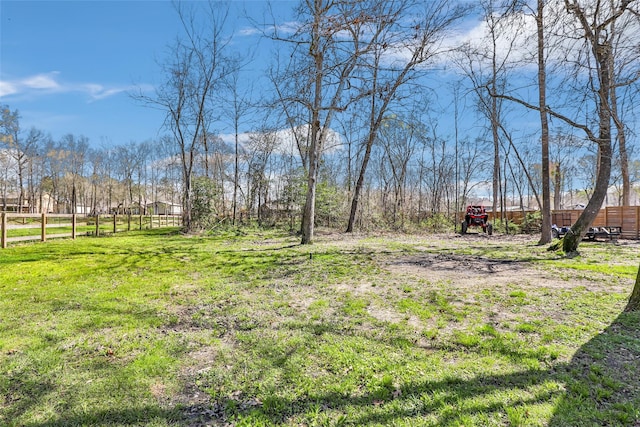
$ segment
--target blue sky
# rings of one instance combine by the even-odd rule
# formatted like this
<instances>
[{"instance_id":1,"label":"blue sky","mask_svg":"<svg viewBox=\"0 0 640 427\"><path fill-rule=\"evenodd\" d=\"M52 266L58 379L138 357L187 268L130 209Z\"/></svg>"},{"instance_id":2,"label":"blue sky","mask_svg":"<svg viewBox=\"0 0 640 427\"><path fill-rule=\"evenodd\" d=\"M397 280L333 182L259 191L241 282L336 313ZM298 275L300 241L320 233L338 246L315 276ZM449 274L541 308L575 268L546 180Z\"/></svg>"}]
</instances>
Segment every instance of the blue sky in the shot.
<instances>
[{"instance_id":1,"label":"blue sky","mask_svg":"<svg viewBox=\"0 0 640 427\"><path fill-rule=\"evenodd\" d=\"M171 0L116 0L106 1L84 0L0 0L0 104L7 104L13 110L18 109L21 115L21 127L26 130L33 126L58 139L68 133L87 136L91 144L96 147L157 139L165 132L162 128L164 113L132 100L130 93L142 88L150 96L164 79L160 65L167 55L168 48L182 31L182 26ZM254 84L264 76L264 70L270 63L273 50L266 39L262 38L245 16L250 13L255 23L265 19L266 0L233 0L228 21L229 35L233 35L232 48L242 53L253 52L256 56L247 68L243 80ZM287 25L298 2L293 0L277 0L270 3L279 25ZM224 135L232 130L218 127L214 130ZM187 3L205 5L202 0Z\"/></svg>"},{"instance_id":2,"label":"blue sky","mask_svg":"<svg viewBox=\"0 0 640 427\"><path fill-rule=\"evenodd\" d=\"M167 49L182 28L177 15L170 1L88 1L59 1L1 0L0 6L0 103L20 111L22 128L27 129L33 126L51 134L55 140L68 133L87 136L93 146L116 144L155 139L161 134L162 112L144 106L132 99L129 93L137 87L152 93L153 88L161 83L163 78L160 66ZM234 2L229 20L235 35L249 26L244 17L245 2ZM259 41L258 36L239 35L233 39L239 50L244 51ZM263 2L248 2L248 10L258 13L262 8ZM278 2L283 6L291 7L294 2Z\"/></svg>"},{"instance_id":3,"label":"blue sky","mask_svg":"<svg viewBox=\"0 0 640 427\"><path fill-rule=\"evenodd\" d=\"M0 104L7 104L13 110L18 109L21 115L21 127L26 130L33 126L58 139L68 133L87 136L91 144L97 147L158 139L162 134L163 112L143 105L131 98L130 93L142 88L151 96L164 79L160 65L166 57L168 48L182 31L182 26L171 0L117 0L105 1L83 0L0 0ZM254 29L245 16L248 12L257 23L263 20L266 1L236 0L231 2L228 31L234 49L242 53L255 51L259 58L253 58L242 81L254 83L264 76L263 69L270 65L273 48ZM428 82L433 89L432 96L441 108L449 108L449 113L438 116L440 132L447 136L453 135L450 79L459 78L453 71L430 76L439 80ZM461 23L459 36L449 41L453 43L468 39L479 40L484 30L480 22L473 18ZM461 113L465 133L477 134L481 123L473 110L474 96L467 96L468 110ZM278 0L271 3L280 25L286 24L298 2L291 0ZM517 116L521 129L532 131L539 125L529 119L532 114L517 106L509 106L509 110ZM214 131L224 134L232 132L221 123ZM201 0L190 3L200 6L206 4ZM262 92L258 84L256 92Z\"/></svg>"}]
</instances>

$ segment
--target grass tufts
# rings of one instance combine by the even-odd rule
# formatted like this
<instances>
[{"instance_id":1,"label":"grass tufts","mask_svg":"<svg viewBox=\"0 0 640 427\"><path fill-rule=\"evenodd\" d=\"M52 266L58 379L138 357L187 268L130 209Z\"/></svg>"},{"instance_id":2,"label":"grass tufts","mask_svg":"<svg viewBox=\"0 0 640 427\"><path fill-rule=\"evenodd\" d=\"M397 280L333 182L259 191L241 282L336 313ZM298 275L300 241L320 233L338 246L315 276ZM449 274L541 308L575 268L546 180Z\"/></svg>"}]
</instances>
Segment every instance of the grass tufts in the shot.
<instances>
[{"instance_id":1,"label":"grass tufts","mask_svg":"<svg viewBox=\"0 0 640 427\"><path fill-rule=\"evenodd\" d=\"M297 237L280 230L221 228L201 236L184 236L172 229L157 229L98 239L57 240L42 244L16 245L0 252L0 426L120 425L173 426L213 425L260 426L339 426L374 425L421 426L539 426L594 425L627 426L640 424L640 315L623 312L639 259L637 245L584 244L578 257L567 259L527 241L498 236L461 238L413 235L347 236L321 232L312 248L299 246Z\"/></svg>"}]
</instances>

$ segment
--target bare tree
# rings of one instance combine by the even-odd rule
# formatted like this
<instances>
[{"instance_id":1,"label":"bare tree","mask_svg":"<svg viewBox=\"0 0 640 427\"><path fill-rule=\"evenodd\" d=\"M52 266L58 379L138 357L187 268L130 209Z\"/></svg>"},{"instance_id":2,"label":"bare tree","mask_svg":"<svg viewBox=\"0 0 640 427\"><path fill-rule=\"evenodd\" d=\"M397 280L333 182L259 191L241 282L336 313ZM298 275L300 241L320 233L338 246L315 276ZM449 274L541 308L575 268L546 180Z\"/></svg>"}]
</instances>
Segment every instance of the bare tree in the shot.
<instances>
[{"instance_id":1,"label":"bare tree","mask_svg":"<svg viewBox=\"0 0 640 427\"><path fill-rule=\"evenodd\" d=\"M640 17L637 12L629 8L631 1L625 0L610 2L598 1L594 4L577 0L563 0L569 19L563 22L565 33L560 35L560 40L565 43L566 51L565 55L577 69L574 78L578 86L590 88L594 104L591 109L597 116L597 129L593 129L590 122L580 123L557 109L545 106L549 115L585 133L586 137L597 146L596 178L594 189L587 205L580 216L563 239L562 248L565 253L572 253L576 252L580 242L598 213L606 196L611 175L612 157L612 132L611 128L612 116L611 90L613 86L612 49L611 26L624 17L634 16L637 22ZM513 96L500 95L495 92L491 95L517 102L533 110L540 111L541 107L533 105ZM577 107L578 115L586 105L581 105Z\"/></svg>"},{"instance_id":2,"label":"bare tree","mask_svg":"<svg viewBox=\"0 0 640 427\"><path fill-rule=\"evenodd\" d=\"M486 0L481 2L485 33L481 39L469 41L459 49L461 54L456 57L462 71L470 81L477 98L477 109L488 122L489 137L492 144L492 209L495 215L500 211L504 221L506 213L503 204L505 197L505 190L502 185L508 177L503 177L501 164L503 164L501 153L502 139L506 138L510 144L503 144L508 150L515 149L510 132L505 127L506 118L502 100L490 95L497 91L504 92L509 85L510 77L519 60L518 54L521 49L523 30L523 15L514 12L517 2L511 1L502 2L495 0Z\"/></svg>"},{"instance_id":3,"label":"bare tree","mask_svg":"<svg viewBox=\"0 0 640 427\"><path fill-rule=\"evenodd\" d=\"M68 201L70 204L69 213L84 213L86 202L84 181L87 156L89 149L89 141L87 137L83 136L76 137L72 134L66 134L60 141L58 151L59 155L63 161L63 167L67 180L70 181L70 188ZM78 212L80 206L82 211Z\"/></svg>"},{"instance_id":4,"label":"bare tree","mask_svg":"<svg viewBox=\"0 0 640 427\"><path fill-rule=\"evenodd\" d=\"M241 154L240 131L240 127L248 114L252 106L249 95L249 91L240 91L241 68L237 65L228 76L226 80L226 85L230 96L229 103L231 108L224 108L232 122L234 131L234 154L233 177L232 214L232 224L236 225L238 210L238 194L240 190L240 160ZM241 62L239 58L235 58L238 64Z\"/></svg>"},{"instance_id":5,"label":"bare tree","mask_svg":"<svg viewBox=\"0 0 640 427\"><path fill-rule=\"evenodd\" d=\"M1 207L2 211L7 211L8 205L8 196L9 192L15 184L13 179L14 171L14 162L8 151L9 150L0 150L0 196L2 199L2 203Z\"/></svg>"},{"instance_id":6,"label":"bare tree","mask_svg":"<svg viewBox=\"0 0 640 427\"><path fill-rule=\"evenodd\" d=\"M417 148L421 128L410 122L408 123L396 116L391 116L385 120L380 130L378 138L383 148L385 156L383 158L389 166L390 173L390 181L394 197L394 201L392 209L392 216L393 226L397 225L398 216L400 220L400 227L403 227L405 218L406 183L409 173L409 163Z\"/></svg>"},{"instance_id":7,"label":"bare tree","mask_svg":"<svg viewBox=\"0 0 640 427\"><path fill-rule=\"evenodd\" d=\"M0 120L0 147L4 146L10 156L15 160L17 179L17 186L18 194L17 205L19 210L23 209L26 198L30 203L31 199L27 197L27 193L25 186L25 180L29 172L29 167L36 154L38 145L44 138L43 132L37 129L32 127L26 135L21 131L20 124L20 115L17 110L11 111L8 105L0 106L1 113ZM30 211L33 207L29 202Z\"/></svg>"},{"instance_id":8,"label":"bare tree","mask_svg":"<svg viewBox=\"0 0 640 427\"><path fill-rule=\"evenodd\" d=\"M381 3L372 11L378 14L374 35L370 42L372 49L366 57L369 61L364 69L368 71L366 79L366 89L363 93L369 95L369 121L366 139L364 143L364 153L353 195L348 223L346 231L352 233L373 144L377 136L385 115L393 101L398 97L400 89L419 76L424 75L430 61L443 52L442 43L453 24L463 17L467 10L459 5L446 0L437 0L424 3L398 2Z\"/></svg>"},{"instance_id":9,"label":"bare tree","mask_svg":"<svg viewBox=\"0 0 640 427\"><path fill-rule=\"evenodd\" d=\"M550 243L552 238L551 227L551 216L550 179L551 175L550 166L549 137L549 119L547 111L547 73L546 64L547 48L546 35L545 35L547 23L545 8L547 0L537 0L536 9L530 8L527 2L518 1L515 3L523 9L528 9L534 18L536 26L536 51L538 99L540 122L541 170L542 201L540 204L542 218L540 244L542 245Z\"/></svg>"},{"instance_id":10,"label":"bare tree","mask_svg":"<svg viewBox=\"0 0 640 427\"><path fill-rule=\"evenodd\" d=\"M577 170L575 163L572 159L579 157L579 151L584 147L584 140L578 138L573 135L560 133L550 138L550 148L553 148L553 153L550 157L550 167L551 181L553 184L553 209L558 210L563 209L563 196L566 185L571 176L576 175ZM587 168L589 172L593 168Z\"/></svg>"},{"instance_id":11,"label":"bare tree","mask_svg":"<svg viewBox=\"0 0 640 427\"><path fill-rule=\"evenodd\" d=\"M583 31L583 38L585 50L589 52L591 57L595 62L592 72L593 80L598 86L594 90L596 94L596 109L598 116L598 127L597 134L587 125L580 125L564 117L561 118L573 126L582 129L590 140L596 144L598 148L597 178L593 194L583 212L571 228L571 232L566 235L563 240L563 252L572 253L576 251L580 242L598 213L606 196L611 172L612 144L611 122L612 118L611 90L613 86L612 52L611 27L617 20L629 13L628 8L630 1L623 0L605 5L598 1L594 7L583 4L578 0L564 0L567 11L576 19L578 28Z\"/></svg>"},{"instance_id":12,"label":"bare tree","mask_svg":"<svg viewBox=\"0 0 640 427\"><path fill-rule=\"evenodd\" d=\"M306 0L301 3L299 10L299 19L301 23L295 34L285 39L274 33L274 39L288 42L293 49L292 60L284 73L284 78L277 78L279 98L288 104L300 104L308 111L309 134L307 156L307 192L302 219L302 244L308 244L312 242L314 231L316 195L319 167L323 151L331 130L331 126L336 113L344 110L353 100L350 95L351 78L360 58L371 49L372 45L377 41L376 22L385 21L375 14L375 7L380 3L374 0L361 2L324 0ZM362 35L374 33L365 41Z\"/></svg>"},{"instance_id":13,"label":"bare tree","mask_svg":"<svg viewBox=\"0 0 640 427\"><path fill-rule=\"evenodd\" d=\"M247 188L246 192L247 210L249 214L255 213L259 222L263 221L262 215L267 205L269 193L269 180L267 176L267 168L272 155L278 141L275 132L266 130L250 134L248 141L246 142L247 170Z\"/></svg>"},{"instance_id":14,"label":"bare tree","mask_svg":"<svg viewBox=\"0 0 640 427\"><path fill-rule=\"evenodd\" d=\"M640 31L637 15L632 13L621 17L610 24L612 51L610 58L612 74L611 97L611 112L613 121L615 125L622 183L622 206L629 206L632 189L629 168L629 154L627 138L630 131L625 124L625 113L634 106L633 97L638 93L636 84L640 79L640 70L637 64L640 60L640 52L637 48L637 32Z\"/></svg>"},{"instance_id":15,"label":"bare tree","mask_svg":"<svg viewBox=\"0 0 640 427\"><path fill-rule=\"evenodd\" d=\"M183 189L182 199L183 207L183 225L187 232L191 230L192 201L191 196L194 167L199 150L203 148L206 156L209 148L208 143L211 138L209 127L213 119L212 115L211 98L221 86L222 80L230 71L230 63L224 53L230 40L222 34L228 14L228 8L226 4L210 1L206 12L207 20L206 26L200 27L196 19L197 11L192 9L188 10L177 2L176 9L185 34L184 38L177 40L171 50L172 57L163 65L167 79L153 98L138 94L138 99L165 110L167 114L164 125L170 132L178 152L182 171Z\"/></svg>"},{"instance_id":16,"label":"bare tree","mask_svg":"<svg viewBox=\"0 0 640 427\"><path fill-rule=\"evenodd\" d=\"M546 79L547 75L546 71L545 42L545 22L544 18L545 0L537 0L537 7L535 15L536 27L538 78L538 99L540 108L539 112L540 116L542 177L542 217L541 236L539 242L541 245L550 243L552 238L551 229L550 173L549 144L549 127L547 109L547 99L546 92L547 86Z\"/></svg>"}]
</instances>

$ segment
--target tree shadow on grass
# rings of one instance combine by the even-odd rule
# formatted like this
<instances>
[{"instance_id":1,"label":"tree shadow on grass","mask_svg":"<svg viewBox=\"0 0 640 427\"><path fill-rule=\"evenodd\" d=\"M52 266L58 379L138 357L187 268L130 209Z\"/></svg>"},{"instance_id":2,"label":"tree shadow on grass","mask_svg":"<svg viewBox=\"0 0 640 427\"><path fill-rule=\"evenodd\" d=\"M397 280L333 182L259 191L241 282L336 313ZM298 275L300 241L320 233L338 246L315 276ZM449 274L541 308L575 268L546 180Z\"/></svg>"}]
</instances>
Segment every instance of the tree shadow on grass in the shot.
<instances>
[{"instance_id":1,"label":"tree shadow on grass","mask_svg":"<svg viewBox=\"0 0 640 427\"><path fill-rule=\"evenodd\" d=\"M556 407L549 425L554 427L575 426L640 426L640 312L620 314L617 319L602 332L581 347L575 354L561 377L565 385L566 391Z\"/></svg>"},{"instance_id":2,"label":"tree shadow on grass","mask_svg":"<svg viewBox=\"0 0 640 427\"><path fill-rule=\"evenodd\" d=\"M142 406L137 407L99 411L76 415L69 415L61 414L60 418L53 420L40 423L33 423L25 424L24 427L60 427L83 426L133 426L156 425L167 425L184 426L188 425L183 422L179 411L175 410L165 410L155 406Z\"/></svg>"},{"instance_id":3,"label":"tree shadow on grass","mask_svg":"<svg viewBox=\"0 0 640 427\"><path fill-rule=\"evenodd\" d=\"M535 413L542 407L553 406L549 426L640 426L640 313L622 313L611 325L580 348L568 363L559 363L547 368L526 368L513 372L494 374L481 374L471 378L455 377L432 381L419 379L396 386L382 383L377 389L354 396L346 396L337 392L310 394L294 399L289 399L272 396L264 400L261 406L240 411L240 415L263 421L270 425L279 425L313 412L314 408L344 416L348 425L482 425L482 420L510 425L536 425L540 420ZM493 350L515 362L524 359L525 349L520 352L498 347ZM284 362L280 356L272 360L273 366L283 366ZM224 416L238 414L238 402L232 402L233 412ZM225 402L217 402L218 407L225 406Z\"/></svg>"},{"instance_id":4,"label":"tree shadow on grass","mask_svg":"<svg viewBox=\"0 0 640 427\"><path fill-rule=\"evenodd\" d=\"M181 426L222 425L238 417L268 425L282 425L294 419L299 421L313 412L329 414L335 422L341 415L346 425L456 425L479 425L477 419L483 419L508 425L530 425L537 422L529 413L539 405L554 405L553 413L548 426L640 426L640 313L623 313L608 328L581 347L569 362L542 369L532 368L507 373L478 375L468 378L450 376L439 380L423 380L419 378L397 386L381 383L379 388L352 397L336 392L309 393L293 399L270 396L259 401L252 397L236 397L207 404L163 406L136 406L134 401L128 408L103 410L78 414L60 414L58 419L28 424L33 427L56 427L76 425L138 425L163 424ZM18 404L5 413L4 421L9 421L29 408ZM272 365L282 367L286 362L281 359L290 355L273 356ZM45 383L42 388L26 384L29 390L42 390L40 398L50 391ZM32 404L37 405L39 397L35 396Z\"/></svg>"},{"instance_id":5,"label":"tree shadow on grass","mask_svg":"<svg viewBox=\"0 0 640 427\"><path fill-rule=\"evenodd\" d=\"M41 380L20 370L16 369L16 372L10 372L4 379L0 381L0 425L6 426L11 426L13 420L37 405L46 395L54 390L54 385L49 381L45 380Z\"/></svg>"}]
</instances>

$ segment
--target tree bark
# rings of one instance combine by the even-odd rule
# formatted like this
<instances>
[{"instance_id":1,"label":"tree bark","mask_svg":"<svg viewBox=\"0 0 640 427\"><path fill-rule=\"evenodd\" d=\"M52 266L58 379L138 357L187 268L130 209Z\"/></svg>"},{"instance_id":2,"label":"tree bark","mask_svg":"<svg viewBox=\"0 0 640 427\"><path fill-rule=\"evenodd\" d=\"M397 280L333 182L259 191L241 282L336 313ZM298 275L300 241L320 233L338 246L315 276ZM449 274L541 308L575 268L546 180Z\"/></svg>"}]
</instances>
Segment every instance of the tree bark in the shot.
<instances>
[{"instance_id":1,"label":"tree bark","mask_svg":"<svg viewBox=\"0 0 640 427\"><path fill-rule=\"evenodd\" d=\"M626 312L635 312L640 311L640 266L638 272L636 279L634 288L630 297L627 305L624 310Z\"/></svg>"},{"instance_id":2,"label":"tree bark","mask_svg":"<svg viewBox=\"0 0 640 427\"><path fill-rule=\"evenodd\" d=\"M550 189L550 171L549 148L549 131L547 110L546 91L545 47L543 14L545 0L538 0L536 20L537 28L538 81L541 130L542 172L542 218L541 235L539 243L541 245L550 243L552 238L551 231L551 212Z\"/></svg>"},{"instance_id":3,"label":"tree bark","mask_svg":"<svg viewBox=\"0 0 640 427\"><path fill-rule=\"evenodd\" d=\"M622 206L630 206L631 186L630 179L628 153L627 149L625 128L618 112L618 102L615 84L612 84L611 91L611 111L616 128L616 138L618 142L618 148L620 159L620 166L622 182Z\"/></svg>"},{"instance_id":4,"label":"tree bark","mask_svg":"<svg viewBox=\"0 0 640 427\"><path fill-rule=\"evenodd\" d=\"M559 210L562 208L562 175L561 166L559 162L555 163L554 184L554 209Z\"/></svg>"},{"instance_id":5,"label":"tree bark","mask_svg":"<svg viewBox=\"0 0 640 427\"><path fill-rule=\"evenodd\" d=\"M381 114L378 114L378 119L376 119L376 97L378 78L378 63L376 62L373 72L372 86L371 107L369 114L369 130L365 147L365 150L353 194L347 228L344 232L352 233L354 227L359 201L363 186L366 172L370 160L373 144L375 140L381 119Z\"/></svg>"},{"instance_id":6,"label":"tree bark","mask_svg":"<svg viewBox=\"0 0 640 427\"><path fill-rule=\"evenodd\" d=\"M497 98L492 97L491 102L491 111L490 111L493 148L493 163L492 186L492 212L494 221L498 220L497 212L498 206L498 200L499 198L502 206L502 198L499 190L501 182L499 137L498 132L499 117L497 103ZM495 79L491 89L495 92ZM495 63L494 65L494 80L496 74Z\"/></svg>"},{"instance_id":7,"label":"tree bark","mask_svg":"<svg viewBox=\"0 0 640 427\"><path fill-rule=\"evenodd\" d=\"M618 142L618 148L620 164L620 168L622 183L622 206L630 206L631 192L632 192L629 169L629 163L625 127L618 109L618 104L617 87L620 74L622 70L615 68L615 59L616 53L612 53L610 57L610 64L611 70L615 70L612 76L611 91L611 112L616 129L616 138ZM616 23L614 20L611 25L611 33L612 38L618 38ZM639 74L636 78L640 78Z\"/></svg>"},{"instance_id":8,"label":"tree bark","mask_svg":"<svg viewBox=\"0 0 640 427\"><path fill-rule=\"evenodd\" d=\"M322 103L323 75L324 55L320 46L321 39L320 28L320 24L322 5L321 0L315 0L314 5L314 21L312 26L311 45L309 51L314 60L314 92L311 122L311 133L309 149L309 163L307 195L303 213L301 230L302 234L301 244L311 244L314 232L316 194L316 188L319 159L318 159L321 154L321 143L322 133L320 127L320 110Z\"/></svg>"},{"instance_id":9,"label":"tree bark","mask_svg":"<svg viewBox=\"0 0 640 427\"><path fill-rule=\"evenodd\" d=\"M601 42L595 37L591 40L593 44L593 52L598 64L598 78L600 85L598 90L599 106L599 132L597 140L598 148L598 164L596 181L593 194L581 215L563 239L563 251L567 254L576 253L579 244L599 212L607 193L610 177L612 160L611 125L612 120L610 105L611 81L612 72L610 64L611 45L607 41Z\"/></svg>"}]
</instances>

